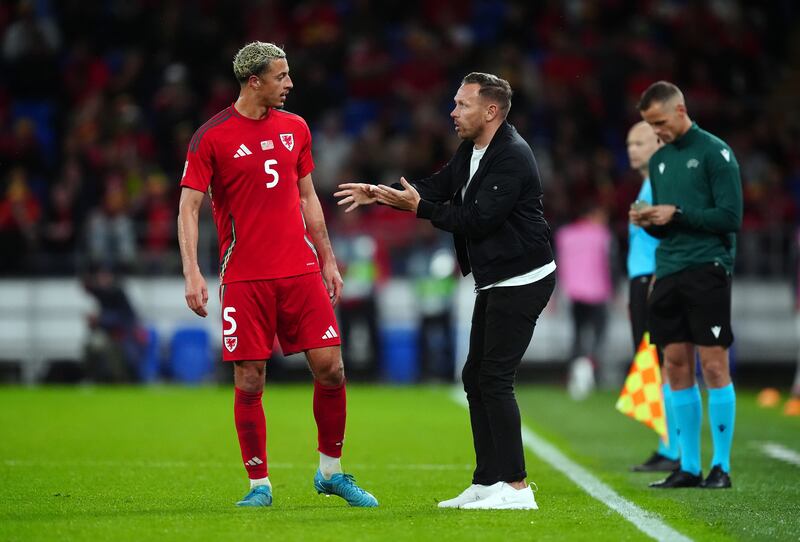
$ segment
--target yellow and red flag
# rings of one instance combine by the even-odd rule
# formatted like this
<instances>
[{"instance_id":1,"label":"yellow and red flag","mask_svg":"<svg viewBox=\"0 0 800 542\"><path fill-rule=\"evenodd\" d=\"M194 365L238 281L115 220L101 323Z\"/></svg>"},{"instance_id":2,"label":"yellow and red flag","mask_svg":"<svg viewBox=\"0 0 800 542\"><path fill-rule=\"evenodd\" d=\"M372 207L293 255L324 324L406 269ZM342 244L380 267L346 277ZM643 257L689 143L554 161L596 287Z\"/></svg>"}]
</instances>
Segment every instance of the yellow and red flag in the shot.
<instances>
[{"instance_id":1,"label":"yellow and red flag","mask_svg":"<svg viewBox=\"0 0 800 542\"><path fill-rule=\"evenodd\" d=\"M632 364L621 393L616 404L616 409L628 416L648 426L660 435L664 442L668 444L666 417L661 386L661 376L656 349L649 341L649 334L645 333Z\"/></svg>"}]
</instances>

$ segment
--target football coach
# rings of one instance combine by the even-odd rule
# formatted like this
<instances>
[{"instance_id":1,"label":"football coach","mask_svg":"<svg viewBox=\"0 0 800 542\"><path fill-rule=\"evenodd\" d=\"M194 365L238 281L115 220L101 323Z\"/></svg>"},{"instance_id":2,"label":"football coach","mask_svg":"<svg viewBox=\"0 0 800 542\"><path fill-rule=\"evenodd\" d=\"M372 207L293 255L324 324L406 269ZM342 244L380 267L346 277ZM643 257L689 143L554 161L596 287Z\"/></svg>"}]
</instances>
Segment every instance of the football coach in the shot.
<instances>
[{"instance_id":1,"label":"football coach","mask_svg":"<svg viewBox=\"0 0 800 542\"><path fill-rule=\"evenodd\" d=\"M506 119L511 106L512 90L508 82L492 74L471 73L464 77L454 99L454 107L450 114L456 132L462 142L448 164L428 178L409 183L403 178L391 187L361 183L342 184L336 195L348 213L359 206L377 202L415 213L418 218L430 220L435 227L452 233L462 274L474 274L476 293L468 356L461 376L468 400L476 463L471 485L455 498L438 503L440 508L491 509L538 509L533 492L528 484L523 451L520 416L514 392L516 371L530 342L537 321L555 287L555 263L550 241L552 233L544 217L542 183L532 149Z\"/></svg>"}]
</instances>

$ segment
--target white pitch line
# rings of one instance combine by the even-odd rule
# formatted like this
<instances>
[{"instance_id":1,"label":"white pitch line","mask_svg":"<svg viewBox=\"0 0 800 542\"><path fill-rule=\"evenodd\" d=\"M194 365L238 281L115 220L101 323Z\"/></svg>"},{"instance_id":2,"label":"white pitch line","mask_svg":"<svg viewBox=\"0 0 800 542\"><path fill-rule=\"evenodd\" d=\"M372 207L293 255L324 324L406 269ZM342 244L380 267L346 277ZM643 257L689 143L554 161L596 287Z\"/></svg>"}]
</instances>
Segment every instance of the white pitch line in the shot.
<instances>
[{"instance_id":1,"label":"white pitch line","mask_svg":"<svg viewBox=\"0 0 800 542\"><path fill-rule=\"evenodd\" d=\"M210 462L204 461L192 462L188 461L130 460L67 460L61 461L49 460L5 459L0 464L6 467L51 467L68 468L72 467L111 468L117 468L124 467L161 469L162 468L220 468L224 469L238 467L239 463L233 461L229 462ZM409 464L349 463L345 462L346 468L356 470L431 471L469 471L473 468L469 465L453 464ZM270 469L290 470L295 469L315 469L318 465L314 463L301 464L278 462L269 462Z\"/></svg>"},{"instance_id":2,"label":"white pitch line","mask_svg":"<svg viewBox=\"0 0 800 542\"><path fill-rule=\"evenodd\" d=\"M800 466L800 453L793 450L778 443L772 442L762 442L759 446L764 454L772 458L792 464L796 466Z\"/></svg>"},{"instance_id":3,"label":"white pitch line","mask_svg":"<svg viewBox=\"0 0 800 542\"><path fill-rule=\"evenodd\" d=\"M691 539L680 533L662 521L658 515L644 510L621 496L581 466L570 459L548 442L533 431L522 425L522 439L525 446L555 469L558 470L591 496L618 513L626 520L639 530L658 541L672 541L691 542ZM456 388L451 396L461 405L468 406L464 392Z\"/></svg>"}]
</instances>

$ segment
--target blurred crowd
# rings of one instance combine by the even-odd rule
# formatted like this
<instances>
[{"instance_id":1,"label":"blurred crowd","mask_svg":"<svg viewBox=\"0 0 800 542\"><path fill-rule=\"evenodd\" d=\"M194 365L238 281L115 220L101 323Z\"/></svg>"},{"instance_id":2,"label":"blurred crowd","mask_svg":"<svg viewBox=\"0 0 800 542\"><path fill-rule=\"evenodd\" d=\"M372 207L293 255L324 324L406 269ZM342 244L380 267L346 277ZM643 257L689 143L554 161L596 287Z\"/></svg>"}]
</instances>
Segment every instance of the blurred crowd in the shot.
<instances>
[{"instance_id":1,"label":"blurred crowd","mask_svg":"<svg viewBox=\"0 0 800 542\"><path fill-rule=\"evenodd\" d=\"M786 276L800 201L800 107L800 10L794 2L581 0L533 2L498 0L365 1L196 0L23 0L0 5L0 275L72 274L94 265L140 274L164 274L180 272L175 231L178 184L189 140L199 125L235 100L238 90L230 65L237 48L252 40L272 41L286 48L295 86L286 108L303 116L312 128L316 169L313 175L334 239L369 250L371 280L390 275L407 275L421 243L436 246L411 215L376 207L345 218L331 196L341 181L396 182L401 174L412 180L441 168L458 144L448 114L461 77L470 71L489 71L509 80L515 91L510 120L533 146L545 184L545 211L555 230L573 220L590 203L601 207L624 258L628 207L638 191L641 179L628 168L624 134L638 116L635 105L642 90L655 80L669 79L684 89L691 118L732 145L743 170L745 215L739 265L743 273ZM205 210L201 264L206 273L215 273L217 256L209 210Z\"/></svg>"}]
</instances>

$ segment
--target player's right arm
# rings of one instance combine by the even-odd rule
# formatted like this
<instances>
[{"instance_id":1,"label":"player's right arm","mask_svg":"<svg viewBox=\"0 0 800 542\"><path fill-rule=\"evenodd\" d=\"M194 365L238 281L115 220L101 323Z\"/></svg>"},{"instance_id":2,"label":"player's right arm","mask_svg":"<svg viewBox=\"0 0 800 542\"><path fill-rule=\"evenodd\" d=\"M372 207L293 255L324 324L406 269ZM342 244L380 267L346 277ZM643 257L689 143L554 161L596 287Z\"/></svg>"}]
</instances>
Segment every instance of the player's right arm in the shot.
<instances>
[{"instance_id":1,"label":"player's right arm","mask_svg":"<svg viewBox=\"0 0 800 542\"><path fill-rule=\"evenodd\" d=\"M178 226L178 237L185 281L185 297L188 307L201 317L207 316L208 291L206 282L200 271L197 259L197 251L199 232L199 213L205 194L197 190L183 186L179 203Z\"/></svg>"}]
</instances>

